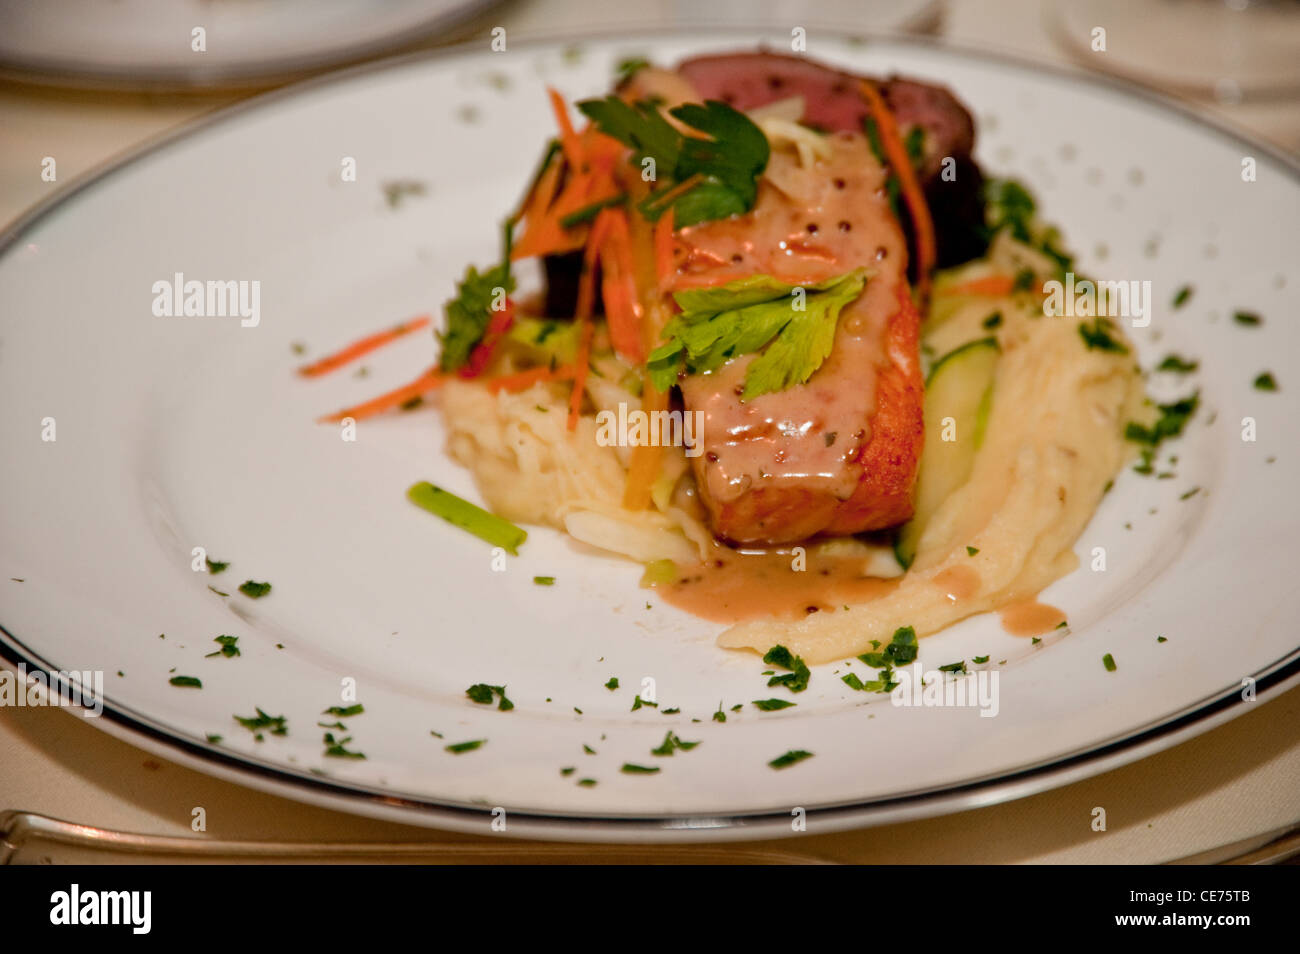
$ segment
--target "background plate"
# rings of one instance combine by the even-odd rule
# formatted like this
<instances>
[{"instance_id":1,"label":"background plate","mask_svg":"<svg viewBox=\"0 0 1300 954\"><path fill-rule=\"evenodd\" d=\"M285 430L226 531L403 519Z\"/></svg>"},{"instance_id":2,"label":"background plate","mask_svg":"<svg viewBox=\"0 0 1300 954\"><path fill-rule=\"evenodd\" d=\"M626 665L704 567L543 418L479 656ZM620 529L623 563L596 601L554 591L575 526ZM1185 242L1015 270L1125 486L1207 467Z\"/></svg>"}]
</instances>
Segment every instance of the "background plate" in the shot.
<instances>
[{"instance_id":1,"label":"background plate","mask_svg":"<svg viewBox=\"0 0 1300 954\"><path fill-rule=\"evenodd\" d=\"M447 30L496 5L499 0L41 0L0 0L0 64L10 69L41 75L45 81L108 83L130 87L203 87L267 82L397 49L427 34ZM202 51L192 49L193 31L200 27L205 31Z\"/></svg>"}]
</instances>

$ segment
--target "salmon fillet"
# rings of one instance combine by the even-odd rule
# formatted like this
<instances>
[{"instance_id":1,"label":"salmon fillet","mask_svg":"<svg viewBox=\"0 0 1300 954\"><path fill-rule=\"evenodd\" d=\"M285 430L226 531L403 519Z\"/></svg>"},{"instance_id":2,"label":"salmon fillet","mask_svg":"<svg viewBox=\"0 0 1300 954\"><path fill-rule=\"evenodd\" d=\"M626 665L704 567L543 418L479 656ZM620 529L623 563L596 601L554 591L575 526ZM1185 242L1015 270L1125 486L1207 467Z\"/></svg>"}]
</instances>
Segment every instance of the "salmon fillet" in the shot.
<instances>
[{"instance_id":1,"label":"salmon fillet","mask_svg":"<svg viewBox=\"0 0 1300 954\"><path fill-rule=\"evenodd\" d=\"M841 312L832 353L805 383L742 401L739 395L752 354L734 358L712 373L686 376L678 380L687 411L702 411L702 454L692 461L700 496L715 534L736 544L788 544L820 534L850 534L891 526L908 520L923 437L923 387L918 356L919 316L908 295L906 242L884 192L885 174L861 133L842 132L830 138L832 156L804 169L793 155L775 151L752 212L680 230L676 245L678 288L718 285L754 274L770 274L792 285L812 284L863 266L871 269L863 294Z\"/></svg>"}]
</instances>

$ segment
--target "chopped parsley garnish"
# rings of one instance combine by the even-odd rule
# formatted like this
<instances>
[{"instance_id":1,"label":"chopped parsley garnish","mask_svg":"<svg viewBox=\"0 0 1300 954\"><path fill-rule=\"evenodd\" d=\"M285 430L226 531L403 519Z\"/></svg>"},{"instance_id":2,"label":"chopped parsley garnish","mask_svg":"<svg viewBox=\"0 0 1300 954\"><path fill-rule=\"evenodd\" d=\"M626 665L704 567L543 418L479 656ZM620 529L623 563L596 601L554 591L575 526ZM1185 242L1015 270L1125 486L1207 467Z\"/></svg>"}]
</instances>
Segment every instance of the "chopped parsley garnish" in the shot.
<instances>
[{"instance_id":1,"label":"chopped parsley garnish","mask_svg":"<svg viewBox=\"0 0 1300 954\"><path fill-rule=\"evenodd\" d=\"M657 389L664 392L673 386L681 369L694 375L716 370L733 357L763 351L747 368L742 400L782 390L807 381L831 352L840 311L860 295L867 279L864 268L802 287L802 295L796 294L795 287L766 275L756 275L716 287L678 291L673 297L682 310L662 331L666 342L655 349L647 360L647 369Z\"/></svg>"},{"instance_id":2,"label":"chopped parsley garnish","mask_svg":"<svg viewBox=\"0 0 1300 954\"><path fill-rule=\"evenodd\" d=\"M495 696L499 699L498 706L498 711L508 711L514 708L514 704L505 696L505 686L493 686L485 684L474 684L466 690L467 696L474 702L480 704L490 704Z\"/></svg>"},{"instance_id":3,"label":"chopped parsley garnish","mask_svg":"<svg viewBox=\"0 0 1300 954\"><path fill-rule=\"evenodd\" d=\"M742 113L719 101L680 104L668 113L681 124L710 138L682 135L651 102L630 104L614 95L605 98L578 102L577 107L604 133L632 148L631 164L645 168L643 160L653 158L657 189L637 206L646 219L654 222L670 207L674 209L674 224L677 228L748 212L757 201L757 180L767 166L771 148L763 131ZM689 181L696 184L677 189Z\"/></svg>"},{"instance_id":4,"label":"chopped parsley garnish","mask_svg":"<svg viewBox=\"0 0 1300 954\"><path fill-rule=\"evenodd\" d=\"M918 652L917 639L914 628L910 626L897 629L890 642L883 652L874 652L861 654L857 658L872 668L883 669L899 668L910 664L916 660Z\"/></svg>"},{"instance_id":5,"label":"chopped parsley garnish","mask_svg":"<svg viewBox=\"0 0 1300 954\"><path fill-rule=\"evenodd\" d=\"M1014 238L1023 243L1030 243L1032 239L1031 232L1032 220L1036 210L1035 200L1028 190L1019 182L1013 179L991 179L984 184L985 216L991 233L995 233L1002 228L1008 228Z\"/></svg>"},{"instance_id":6,"label":"chopped parsley garnish","mask_svg":"<svg viewBox=\"0 0 1300 954\"><path fill-rule=\"evenodd\" d=\"M1167 641L1167 638L1163 636L1157 636L1157 642L1159 643L1163 643Z\"/></svg>"},{"instance_id":7,"label":"chopped parsley garnish","mask_svg":"<svg viewBox=\"0 0 1300 954\"><path fill-rule=\"evenodd\" d=\"M909 159L914 166L920 164L924 157L925 129L920 124L912 126L904 137L904 147Z\"/></svg>"},{"instance_id":8,"label":"chopped parsley garnish","mask_svg":"<svg viewBox=\"0 0 1300 954\"><path fill-rule=\"evenodd\" d=\"M1199 361L1185 359L1176 354L1169 354L1156 367L1156 371L1183 374L1195 372L1199 366Z\"/></svg>"},{"instance_id":9,"label":"chopped parsley garnish","mask_svg":"<svg viewBox=\"0 0 1300 954\"><path fill-rule=\"evenodd\" d=\"M1194 487L1180 495L1180 500L1187 500L1199 493L1201 489L1200 487Z\"/></svg>"},{"instance_id":10,"label":"chopped parsley garnish","mask_svg":"<svg viewBox=\"0 0 1300 954\"><path fill-rule=\"evenodd\" d=\"M513 242L513 223L507 221L504 230L502 262L482 273L470 265L458 286L457 297L447 302L444 307L447 319L446 331L438 334L441 343L440 368L447 372L457 370L467 362L471 352L485 334L494 311L492 306L502 307L505 303L497 296L496 289L500 288L507 296L515 290L515 279L510 268L510 253Z\"/></svg>"},{"instance_id":11,"label":"chopped parsley garnish","mask_svg":"<svg viewBox=\"0 0 1300 954\"><path fill-rule=\"evenodd\" d=\"M971 661L976 664L984 664L988 662L990 657L987 655L982 656L974 656Z\"/></svg>"},{"instance_id":12,"label":"chopped parsley garnish","mask_svg":"<svg viewBox=\"0 0 1300 954\"><path fill-rule=\"evenodd\" d=\"M811 673L801 657L792 655L786 647L779 644L768 651L763 657L763 663L790 671L784 674L772 676L767 683L769 687L784 686L793 693L801 692L807 689Z\"/></svg>"},{"instance_id":13,"label":"chopped parsley garnish","mask_svg":"<svg viewBox=\"0 0 1300 954\"><path fill-rule=\"evenodd\" d=\"M361 759L367 758L363 753L346 749L346 744L352 741L351 737L336 739L332 733L326 732L323 737L323 743L326 747L322 755L327 757Z\"/></svg>"},{"instance_id":14,"label":"chopped parsley garnish","mask_svg":"<svg viewBox=\"0 0 1300 954\"><path fill-rule=\"evenodd\" d=\"M720 701L718 709L712 716L713 721L724 723L728 720L723 709L723 703Z\"/></svg>"},{"instance_id":15,"label":"chopped parsley garnish","mask_svg":"<svg viewBox=\"0 0 1300 954\"><path fill-rule=\"evenodd\" d=\"M612 691L619 689L619 681L617 677L611 677L604 687Z\"/></svg>"},{"instance_id":16,"label":"chopped parsley garnish","mask_svg":"<svg viewBox=\"0 0 1300 954\"><path fill-rule=\"evenodd\" d=\"M654 774L661 771L660 767L656 766L646 766L630 763L624 763L619 771L628 774Z\"/></svg>"},{"instance_id":17,"label":"chopped parsley garnish","mask_svg":"<svg viewBox=\"0 0 1300 954\"><path fill-rule=\"evenodd\" d=\"M237 646L238 637L226 635L221 635L214 638L214 642L218 643L220 647L217 651L207 654L204 658L209 658L220 655L228 658L232 658L241 655L241 653Z\"/></svg>"},{"instance_id":18,"label":"chopped parsley garnish","mask_svg":"<svg viewBox=\"0 0 1300 954\"><path fill-rule=\"evenodd\" d=\"M990 240L1002 229L1008 229L1016 240L1036 249L1055 261L1062 274L1071 267L1072 257L1059 246L1060 232L1052 226L1042 227L1035 220L1036 204L1034 198L1023 185L1012 179L991 179L986 182L983 188L986 227L983 231L985 239ZM1028 279L1022 279L1023 272L1016 277L1016 291L1027 290L1032 287L1034 275L1030 271Z\"/></svg>"},{"instance_id":19,"label":"chopped parsley garnish","mask_svg":"<svg viewBox=\"0 0 1300 954\"><path fill-rule=\"evenodd\" d=\"M1080 323L1078 327L1080 335L1089 350L1098 350L1120 354L1128 354L1128 347L1112 335L1114 324L1108 319L1099 315L1091 325L1086 322Z\"/></svg>"},{"instance_id":20,"label":"chopped parsley garnish","mask_svg":"<svg viewBox=\"0 0 1300 954\"><path fill-rule=\"evenodd\" d=\"M1257 313L1241 311L1235 311L1233 317L1234 321L1238 324L1245 326L1258 326L1262 324L1262 319Z\"/></svg>"},{"instance_id":21,"label":"chopped parsley garnish","mask_svg":"<svg viewBox=\"0 0 1300 954\"><path fill-rule=\"evenodd\" d=\"M269 582L258 582L250 580L243 582L239 587L239 591L249 598L256 599L263 597L271 592L272 586Z\"/></svg>"},{"instance_id":22,"label":"chopped parsley garnish","mask_svg":"<svg viewBox=\"0 0 1300 954\"><path fill-rule=\"evenodd\" d=\"M206 736L206 741L211 744L219 744L223 738L220 734L208 733Z\"/></svg>"},{"instance_id":23,"label":"chopped parsley garnish","mask_svg":"<svg viewBox=\"0 0 1300 954\"><path fill-rule=\"evenodd\" d=\"M1156 444L1168 438L1179 436L1190 418L1199 405L1199 392L1195 392L1190 396L1168 404L1157 405L1160 416L1154 425L1149 429L1131 422L1126 429L1126 438L1133 441Z\"/></svg>"},{"instance_id":24,"label":"chopped parsley garnish","mask_svg":"<svg viewBox=\"0 0 1300 954\"><path fill-rule=\"evenodd\" d=\"M938 666L940 672L965 673L968 671L964 660L959 662Z\"/></svg>"},{"instance_id":25,"label":"chopped parsley garnish","mask_svg":"<svg viewBox=\"0 0 1300 954\"><path fill-rule=\"evenodd\" d=\"M324 723L318 721L316 726L325 729L338 729L345 732L347 729L346 725L340 721L336 721L332 723Z\"/></svg>"},{"instance_id":26,"label":"chopped parsley garnish","mask_svg":"<svg viewBox=\"0 0 1300 954\"><path fill-rule=\"evenodd\" d=\"M772 769L784 769L813 756L813 753L803 750L792 750L767 763Z\"/></svg>"},{"instance_id":27,"label":"chopped parsley garnish","mask_svg":"<svg viewBox=\"0 0 1300 954\"><path fill-rule=\"evenodd\" d=\"M589 755L593 755L597 754L596 750L586 744L583 744L583 749L585 753Z\"/></svg>"},{"instance_id":28,"label":"chopped parsley garnish","mask_svg":"<svg viewBox=\"0 0 1300 954\"><path fill-rule=\"evenodd\" d=\"M560 769L560 774L566 777L571 775L576 772L576 767L564 767Z\"/></svg>"},{"instance_id":29,"label":"chopped parsley garnish","mask_svg":"<svg viewBox=\"0 0 1300 954\"><path fill-rule=\"evenodd\" d=\"M554 585L556 578L552 576L534 576L533 581L535 585L549 586Z\"/></svg>"},{"instance_id":30,"label":"chopped parsley garnish","mask_svg":"<svg viewBox=\"0 0 1300 954\"><path fill-rule=\"evenodd\" d=\"M268 731L273 735L282 736L287 735L287 722L284 716L271 716L259 708L255 708L257 715L253 717L247 717L233 716L236 722L250 731L258 733L262 730Z\"/></svg>"},{"instance_id":31,"label":"chopped parsley garnish","mask_svg":"<svg viewBox=\"0 0 1300 954\"><path fill-rule=\"evenodd\" d=\"M1063 620L1054 627L1056 630L1068 628L1068 621Z\"/></svg>"},{"instance_id":32,"label":"chopped parsley garnish","mask_svg":"<svg viewBox=\"0 0 1300 954\"><path fill-rule=\"evenodd\" d=\"M1103 657L1102 661L1105 668L1108 672L1113 672L1117 670L1117 666L1111 653L1106 653Z\"/></svg>"},{"instance_id":33,"label":"chopped parsley garnish","mask_svg":"<svg viewBox=\"0 0 1300 954\"><path fill-rule=\"evenodd\" d=\"M451 744L444 746L444 750L453 754L461 754L467 752L476 750L486 743L486 739L480 739Z\"/></svg>"},{"instance_id":34,"label":"chopped parsley garnish","mask_svg":"<svg viewBox=\"0 0 1300 954\"><path fill-rule=\"evenodd\" d=\"M890 692L900 684L892 679L893 669L886 668L879 672L876 679L862 680L854 673L850 673L841 677L844 683L856 691L883 693Z\"/></svg>"},{"instance_id":35,"label":"chopped parsley garnish","mask_svg":"<svg viewBox=\"0 0 1300 954\"><path fill-rule=\"evenodd\" d=\"M966 548L968 555L972 557L976 555L980 552L979 549L968 545Z\"/></svg>"},{"instance_id":36,"label":"chopped parsley garnish","mask_svg":"<svg viewBox=\"0 0 1300 954\"><path fill-rule=\"evenodd\" d=\"M596 785L597 781L591 778L585 778L578 780L576 784L583 787L592 787Z\"/></svg>"},{"instance_id":37,"label":"chopped parsley garnish","mask_svg":"<svg viewBox=\"0 0 1300 954\"><path fill-rule=\"evenodd\" d=\"M347 707L333 706L323 711L322 714L335 716L341 718L350 717L364 713L364 706L358 703Z\"/></svg>"},{"instance_id":38,"label":"chopped parsley garnish","mask_svg":"<svg viewBox=\"0 0 1300 954\"><path fill-rule=\"evenodd\" d=\"M1199 390L1188 397L1169 404L1157 405L1160 415L1150 427L1132 421L1126 425L1125 438L1132 442L1145 445L1141 451L1141 462L1133 467L1136 473L1148 475L1154 471L1155 454L1160 444L1166 439L1180 436L1187 422L1199 406Z\"/></svg>"},{"instance_id":39,"label":"chopped parsley garnish","mask_svg":"<svg viewBox=\"0 0 1300 954\"><path fill-rule=\"evenodd\" d=\"M797 705L798 704L782 699L774 698L763 700L753 700L751 704L762 711L776 711Z\"/></svg>"},{"instance_id":40,"label":"chopped parsley garnish","mask_svg":"<svg viewBox=\"0 0 1300 954\"><path fill-rule=\"evenodd\" d=\"M640 699L642 698L638 694L634 699L634 701L630 711L636 711L645 706L657 708L659 703Z\"/></svg>"},{"instance_id":41,"label":"chopped parsley garnish","mask_svg":"<svg viewBox=\"0 0 1300 954\"><path fill-rule=\"evenodd\" d=\"M662 709L660 714L668 715L677 714L681 711L679 707L672 707L674 708Z\"/></svg>"},{"instance_id":42,"label":"chopped parsley garnish","mask_svg":"<svg viewBox=\"0 0 1300 954\"><path fill-rule=\"evenodd\" d=\"M683 741L670 730L666 735L662 744L658 747L651 750L651 755L662 756L671 756L677 750L688 751L699 745L700 741L689 742Z\"/></svg>"},{"instance_id":43,"label":"chopped parsley garnish","mask_svg":"<svg viewBox=\"0 0 1300 954\"><path fill-rule=\"evenodd\" d=\"M1276 380L1271 372L1263 372L1254 379L1253 384L1254 388L1261 391L1275 392L1280 390Z\"/></svg>"},{"instance_id":44,"label":"chopped parsley garnish","mask_svg":"<svg viewBox=\"0 0 1300 954\"><path fill-rule=\"evenodd\" d=\"M1193 292L1193 288L1189 285L1185 285L1178 290L1172 300L1172 307L1176 309L1182 307L1190 298Z\"/></svg>"},{"instance_id":45,"label":"chopped parsley garnish","mask_svg":"<svg viewBox=\"0 0 1300 954\"><path fill-rule=\"evenodd\" d=\"M982 321L982 327L987 330L993 330L1000 326L1003 322L1003 318L1001 312L995 312Z\"/></svg>"},{"instance_id":46,"label":"chopped parsley garnish","mask_svg":"<svg viewBox=\"0 0 1300 954\"><path fill-rule=\"evenodd\" d=\"M212 576L220 573L229 567L229 561L213 561L205 556L205 563L208 571Z\"/></svg>"},{"instance_id":47,"label":"chopped parsley garnish","mask_svg":"<svg viewBox=\"0 0 1300 954\"><path fill-rule=\"evenodd\" d=\"M169 682L172 686L194 688L202 688L201 680L196 677L179 675L171 678Z\"/></svg>"},{"instance_id":48,"label":"chopped parsley garnish","mask_svg":"<svg viewBox=\"0 0 1300 954\"><path fill-rule=\"evenodd\" d=\"M426 194L427 188L426 184L417 180L398 180L381 183L386 203L392 209L398 208L404 199L410 196L422 196Z\"/></svg>"}]
</instances>

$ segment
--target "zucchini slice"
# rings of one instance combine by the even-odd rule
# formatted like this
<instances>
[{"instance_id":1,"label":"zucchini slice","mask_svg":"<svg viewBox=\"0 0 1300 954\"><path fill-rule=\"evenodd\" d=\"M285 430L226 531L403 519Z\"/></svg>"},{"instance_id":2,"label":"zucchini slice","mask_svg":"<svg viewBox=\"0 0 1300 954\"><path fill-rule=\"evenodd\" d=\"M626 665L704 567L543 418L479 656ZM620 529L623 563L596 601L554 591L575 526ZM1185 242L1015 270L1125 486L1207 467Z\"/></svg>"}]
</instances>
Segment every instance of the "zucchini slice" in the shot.
<instances>
[{"instance_id":1,"label":"zucchini slice","mask_svg":"<svg viewBox=\"0 0 1300 954\"><path fill-rule=\"evenodd\" d=\"M908 568L914 559L920 538L932 516L949 496L970 478L976 453L982 444L992 401L995 374L1000 352L996 337L988 337L968 343L947 354L935 364L926 383L924 406L925 436L917 484L914 516L900 529L894 552L903 568ZM946 433L954 439L944 441Z\"/></svg>"}]
</instances>

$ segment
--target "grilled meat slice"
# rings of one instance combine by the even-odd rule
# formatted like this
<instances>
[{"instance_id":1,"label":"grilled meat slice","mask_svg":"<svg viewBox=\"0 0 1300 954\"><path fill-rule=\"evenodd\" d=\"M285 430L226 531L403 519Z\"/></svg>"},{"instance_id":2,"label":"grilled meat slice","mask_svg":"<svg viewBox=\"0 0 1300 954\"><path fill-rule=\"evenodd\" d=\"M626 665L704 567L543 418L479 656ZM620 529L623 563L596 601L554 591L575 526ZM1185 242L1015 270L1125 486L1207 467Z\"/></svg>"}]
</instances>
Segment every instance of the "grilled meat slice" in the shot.
<instances>
[{"instance_id":1,"label":"grilled meat slice","mask_svg":"<svg viewBox=\"0 0 1300 954\"><path fill-rule=\"evenodd\" d=\"M947 88L895 75L885 80L873 79L905 135L918 126L924 133L918 175L934 220L939 268L970 260L984 252L988 242L983 233L982 173L973 158L976 131L970 113ZM858 77L801 56L766 52L695 57L680 64L677 73L691 84L700 99L719 99L743 111L795 96L803 96L805 110L802 122L826 131L861 131L869 112L858 90ZM944 175L944 159L952 159L949 175Z\"/></svg>"}]
</instances>

